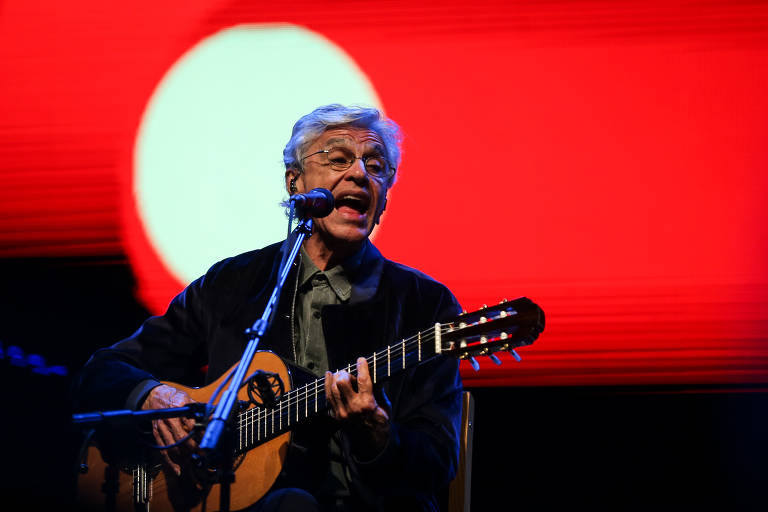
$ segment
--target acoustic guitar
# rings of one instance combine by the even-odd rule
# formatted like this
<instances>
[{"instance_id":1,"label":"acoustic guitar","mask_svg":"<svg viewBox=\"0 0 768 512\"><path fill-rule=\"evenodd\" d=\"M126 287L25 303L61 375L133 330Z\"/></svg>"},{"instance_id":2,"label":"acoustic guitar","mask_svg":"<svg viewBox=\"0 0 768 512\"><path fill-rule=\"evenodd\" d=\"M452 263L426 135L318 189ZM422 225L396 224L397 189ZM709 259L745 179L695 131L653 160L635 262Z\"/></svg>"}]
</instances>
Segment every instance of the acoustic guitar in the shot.
<instances>
[{"instance_id":1,"label":"acoustic guitar","mask_svg":"<svg viewBox=\"0 0 768 512\"><path fill-rule=\"evenodd\" d=\"M269 351L256 352L247 375L267 375L268 391L264 385L243 385L238 395L242 408L236 413L234 439L235 480L231 485L231 510L240 510L256 502L271 488L285 464L293 427L317 415L327 413L323 377L311 380L303 385L296 385L292 370L281 358ZM182 471L180 477L161 463L157 455L148 458L138 454L116 461L101 450L96 440L87 447L87 471L78 478L78 505L81 510L151 511L213 511L219 509L220 489L217 471ZM498 363L495 352L510 351L516 356L515 348L532 343L544 329L545 321L544 313L535 303L523 297L470 313L463 313L448 323L438 324L379 351L367 358L372 381L376 383L438 357L456 357L470 360L477 370L476 356L488 356ZM205 387L193 388L170 382L165 383L185 392L196 402L206 403L231 371ZM351 374L356 374L355 364L351 364L344 369Z\"/></svg>"}]
</instances>

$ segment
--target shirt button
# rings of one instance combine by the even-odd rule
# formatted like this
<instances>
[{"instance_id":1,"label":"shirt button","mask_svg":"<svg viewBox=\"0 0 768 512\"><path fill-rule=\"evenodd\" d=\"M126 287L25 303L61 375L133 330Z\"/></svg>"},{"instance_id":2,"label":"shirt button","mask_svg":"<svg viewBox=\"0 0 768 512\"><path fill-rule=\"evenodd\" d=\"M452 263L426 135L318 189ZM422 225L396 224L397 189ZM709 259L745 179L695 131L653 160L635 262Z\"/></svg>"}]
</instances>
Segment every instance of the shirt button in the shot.
<instances>
[{"instance_id":1,"label":"shirt button","mask_svg":"<svg viewBox=\"0 0 768 512\"><path fill-rule=\"evenodd\" d=\"M317 319L320 318L321 314L319 311L314 311L313 313L313 317Z\"/></svg>"}]
</instances>

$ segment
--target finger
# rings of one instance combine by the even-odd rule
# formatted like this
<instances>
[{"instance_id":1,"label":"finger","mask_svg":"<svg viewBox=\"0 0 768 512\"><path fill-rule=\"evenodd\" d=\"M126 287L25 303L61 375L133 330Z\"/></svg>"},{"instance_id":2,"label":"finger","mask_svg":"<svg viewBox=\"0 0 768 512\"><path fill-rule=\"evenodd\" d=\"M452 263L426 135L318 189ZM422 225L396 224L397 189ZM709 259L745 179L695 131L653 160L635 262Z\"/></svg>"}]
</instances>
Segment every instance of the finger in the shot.
<instances>
[{"instance_id":1,"label":"finger","mask_svg":"<svg viewBox=\"0 0 768 512\"><path fill-rule=\"evenodd\" d=\"M361 357L357 359L357 384L358 392L362 394L372 394L373 390L373 386L370 375L368 364L365 358Z\"/></svg>"},{"instance_id":2,"label":"finger","mask_svg":"<svg viewBox=\"0 0 768 512\"><path fill-rule=\"evenodd\" d=\"M195 402L184 392L179 390L175 390L169 401L169 407L181 407ZM193 430L195 422L192 418L179 418L180 425L187 434Z\"/></svg>"},{"instance_id":3,"label":"finger","mask_svg":"<svg viewBox=\"0 0 768 512\"><path fill-rule=\"evenodd\" d=\"M356 384L356 378L347 372L342 370L335 374L334 384L341 392L341 397L346 404L352 396L357 392L355 384Z\"/></svg>"},{"instance_id":4,"label":"finger","mask_svg":"<svg viewBox=\"0 0 768 512\"><path fill-rule=\"evenodd\" d=\"M173 436L174 442L178 442L190 435L186 428L186 424L184 420L180 418L171 418L166 420L167 424ZM183 453L190 453L196 448L196 444L193 439L190 437L184 442L174 449L179 450Z\"/></svg>"},{"instance_id":5,"label":"finger","mask_svg":"<svg viewBox=\"0 0 768 512\"><path fill-rule=\"evenodd\" d=\"M166 423L173 436L175 443L187 436L188 432L184 428L183 424L181 420L177 418L169 418Z\"/></svg>"},{"instance_id":6,"label":"finger","mask_svg":"<svg viewBox=\"0 0 768 512\"><path fill-rule=\"evenodd\" d=\"M346 418L348 414L347 405L347 400L344 393L342 391L342 386L346 386L351 390L348 378L348 373L346 378L341 374L346 372L339 372L334 377L334 381L331 387L331 392L333 400L335 412L338 418L342 419Z\"/></svg>"},{"instance_id":7,"label":"finger","mask_svg":"<svg viewBox=\"0 0 768 512\"><path fill-rule=\"evenodd\" d=\"M180 476L181 472L180 466L171 460L166 450L162 450L161 455L164 462L177 476Z\"/></svg>"},{"instance_id":8,"label":"finger","mask_svg":"<svg viewBox=\"0 0 768 512\"><path fill-rule=\"evenodd\" d=\"M162 446L170 444L167 437L162 432L166 430L160 421L153 421L153 435L159 446ZM161 450L161 457L165 463L177 476L181 474L180 466L172 461L167 450Z\"/></svg>"},{"instance_id":9,"label":"finger","mask_svg":"<svg viewBox=\"0 0 768 512\"><path fill-rule=\"evenodd\" d=\"M326 371L325 376L325 382L324 384L326 400L333 416L337 415L336 414L336 406L334 402L334 397L332 391L334 376L330 371Z\"/></svg>"},{"instance_id":10,"label":"finger","mask_svg":"<svg viewBox=\"0 0 768 512\"><path fill-rule=\"evenodd\" d=\"M158 420L156 423L158 432L160 436L162 441L161 446L167 446L173 444L175 441L172 432L166 423L166 420Z\"/></svg>"},{"instance_id":11,"label":"finger","mask_svg":"<svg viewBox=\"0 0 768 512\"><path fill-rule=\"evenodd\" d=\"M153 421L152 424L152 433L156 443L158 446L162 446L165 444L163 439L158 430L158 429L157 425L158 421Z\"/></svg>"}]
</instances>

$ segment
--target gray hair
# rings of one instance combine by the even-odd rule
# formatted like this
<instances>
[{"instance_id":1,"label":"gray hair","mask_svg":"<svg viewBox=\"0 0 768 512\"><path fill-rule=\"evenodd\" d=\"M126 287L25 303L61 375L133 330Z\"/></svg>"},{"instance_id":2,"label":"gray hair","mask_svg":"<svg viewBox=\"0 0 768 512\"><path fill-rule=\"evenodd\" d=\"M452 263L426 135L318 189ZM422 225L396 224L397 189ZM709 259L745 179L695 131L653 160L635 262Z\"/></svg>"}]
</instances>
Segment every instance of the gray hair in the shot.
<instances>
[{"instance_id":1,"label":"gray hair","mask_svg":"<svg viewBox=\"0 0 768 512\"><path fill-rule=\"evenodd\" d=\"M400 166L401 152L400 147L402 136L399 126L393 121L384 117L378 109L359 106L346 106L338 104L331 104L319 107L310 113L300 118L295 124L292 131L292 135L283 152L283 158L286 169L302 169L300 162L302 153L326 130L343 126L349 126L368 129L377 133L384 143L387 160L396 168ZM390 182L395 181L393 176Z\"/></svg>"}]
</instances>

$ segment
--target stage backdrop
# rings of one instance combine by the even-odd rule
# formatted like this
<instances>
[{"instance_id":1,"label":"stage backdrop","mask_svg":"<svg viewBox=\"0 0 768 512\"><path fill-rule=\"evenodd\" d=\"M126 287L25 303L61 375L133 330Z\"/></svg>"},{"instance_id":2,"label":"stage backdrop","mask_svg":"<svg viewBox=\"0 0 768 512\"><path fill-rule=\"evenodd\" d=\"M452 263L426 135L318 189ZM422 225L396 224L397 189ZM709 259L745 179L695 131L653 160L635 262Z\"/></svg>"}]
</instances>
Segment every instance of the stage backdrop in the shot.
<instances>
[{"instance_id":1,"label":"stage backdrop","mask_svg":"<svg viewBox=\"0 0 768 512\"><path fill-rule=\"evenodd\" d=\"M523 363L504 355L500 367L481 359L481 372L462 367L468 385L631 384L759 384L768 382L767 201L768 173L768 6L760 3L618 2L316 2L198 1L68 2L7 0L0 13L0 258L63 257L128 258L137 279L136 297L159 314L174 294L219 259L283 238L286 220L278 202L285 197L280 154L296 118L320 104L335 102L378 105L404 128L404 159L375 243L387 257L417 268L448 285L467 309L523 295L534 299L547 313L547 330L536 344L520 351Z\"/></svg>"}]
</instances>

